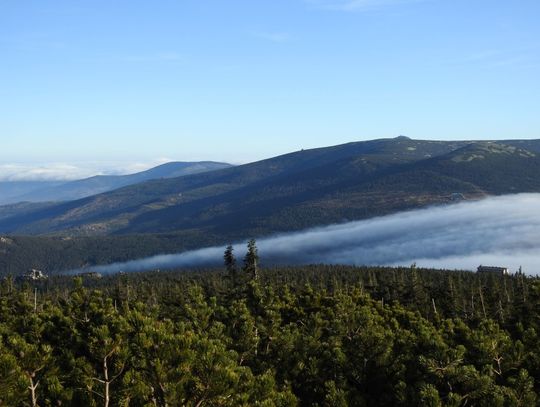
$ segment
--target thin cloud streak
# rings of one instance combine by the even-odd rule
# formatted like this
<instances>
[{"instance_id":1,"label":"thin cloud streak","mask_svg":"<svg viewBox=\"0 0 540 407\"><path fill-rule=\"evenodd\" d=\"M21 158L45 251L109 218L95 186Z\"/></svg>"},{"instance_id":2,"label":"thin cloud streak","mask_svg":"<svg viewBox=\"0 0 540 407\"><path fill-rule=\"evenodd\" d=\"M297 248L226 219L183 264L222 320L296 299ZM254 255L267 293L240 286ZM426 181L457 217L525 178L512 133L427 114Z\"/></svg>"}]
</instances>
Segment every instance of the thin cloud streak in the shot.
<instances>
[{"instance_id":1,"label":"thin cloud streak","mask_svg":"<svg viewBox=\"0 0 540 407\"><path fill-rule=\"evenodd\" d=\"M183 63L187 61L187 57L174 51L167 51L165 52L160 52L155 54L145 55L135 55L121 56L117 58L119 61L131 63L152 63L156 62L157 63L161 62L166 63Z\"/></svg>"},{"instance_id":2,"label":"thin cloud streak","mask_svg":"<svg viewBox=\"0 0 540 407\"><path fill-rule=\"evenodd\" d=\"M276 43L283 43L289 41L291 37L288 33L284 32L262 32L256 31L258 32L253 32L251 33L254 37L262 39L268 41Z\"/></svg>"},{"instance_id":3,"label":"thin cloud streak","mask_svg":"<svg viewBox=\"0 0 540 407\"><path fill-rule=\"evenodd\" d=\"M364 12L376 10L394 6L424 2L429 0L307 0L308 3L317 8L321 9L352 12Z\"/></svg>"},{"instance_id":4,"label":"thin cloud streak","mask_svg":"<svg viewBox=\"0 0 540 407\"><path fill-rule=\"evenodd\" d=\"M488 68L522 68L526 69L535 67L540 64L540 60L538 57L538 47L522 47L521 49L505 50L488 49L476 52L460 60L451 62L452 64L460 66L478 66Z\"/></svg>"},{"instance_id":5,"label":"thin cloud streak","mask_svg":"<svg viewBox=\"0 0 540 407\"><path fill-rule=\"evenodd\" d=\"M405 212L373 219L323 227L259 240L257 244L264 264L315 264L320 263L362 265L409 265L413 263L426 267L473 270L480 264L501 265L516 271L521 265L528 274L539 274L540 267L540 194L519 194ZM106 273L139 271L163 268L212 266L221 264L223 247L213 247L178 254L162 255L128 262L85 269ZM245 254L243 242L236 253L239 259Z\"/></svg>"}]
</instances>

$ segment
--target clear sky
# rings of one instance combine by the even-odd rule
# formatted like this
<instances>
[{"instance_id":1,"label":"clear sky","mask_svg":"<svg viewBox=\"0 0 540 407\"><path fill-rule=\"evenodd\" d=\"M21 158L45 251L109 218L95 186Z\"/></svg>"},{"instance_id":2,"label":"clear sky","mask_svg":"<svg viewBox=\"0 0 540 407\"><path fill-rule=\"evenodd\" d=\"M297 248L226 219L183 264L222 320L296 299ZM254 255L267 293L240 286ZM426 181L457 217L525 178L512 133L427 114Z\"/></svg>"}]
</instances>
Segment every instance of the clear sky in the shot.
<instances>
[{"instance_id":1,"label":"clear sky","mask_svg":"<svg viewBox=\"0 0 540 407\"><path fill-rule=\"evenodd\" d=\"M25 162L117 162L130 163L209 159L239 163L300 149L403 134L413 138L438 139L540 138L540 0L211 0L64 0L0 0L0 158L2 165Z\"/></svg>"}]
</instances>

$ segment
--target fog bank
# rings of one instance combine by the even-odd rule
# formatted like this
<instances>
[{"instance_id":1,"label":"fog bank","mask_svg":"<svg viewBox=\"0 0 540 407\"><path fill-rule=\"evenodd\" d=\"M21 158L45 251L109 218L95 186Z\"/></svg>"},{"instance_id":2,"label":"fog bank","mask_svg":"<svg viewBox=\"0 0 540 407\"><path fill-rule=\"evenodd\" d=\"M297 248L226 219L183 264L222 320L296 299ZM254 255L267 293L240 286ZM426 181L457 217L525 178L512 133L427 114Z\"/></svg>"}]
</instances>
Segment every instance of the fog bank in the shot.
<instances>
[{"instance_id":1,"label":"fog bank","mask_svg":"<svg viewBox=\"0 0 540 407\"><path fill-rule=\"evenodd\" d=\"M85 161L73 162L27 163L22 162L14 163L4 163L0 164L0 182L61 181L65 182L83 179L94 176L105 175L123 175L137 173L174 160L166 158L159 158L142 162L122 161Z\"/></svg>"},{"instance_id":2,"label":"fog bank","mask_svg":"<svg viewBox=\"0 0 540 407\"><path fill-rule=\"evenodd\" d=\"M258 240L257 244L262 264L313 264L317 263L363 265L409 265L416 262L419 266L452 269L465 269L474 270L479 264L505 266L515 272L521 265L525 273L534 274L540 273L540 194L520 194L488 198L480 201L468 202L404 212L383 217L311 229L305 231L285 234ZM161 255L139 260L85 269L104 273L137 271L178 267L221 265L224 247L212 247L178 254ZM238 259L243 258L245 243L235 244L235 252Z\"/></svg>"}]
</instances>

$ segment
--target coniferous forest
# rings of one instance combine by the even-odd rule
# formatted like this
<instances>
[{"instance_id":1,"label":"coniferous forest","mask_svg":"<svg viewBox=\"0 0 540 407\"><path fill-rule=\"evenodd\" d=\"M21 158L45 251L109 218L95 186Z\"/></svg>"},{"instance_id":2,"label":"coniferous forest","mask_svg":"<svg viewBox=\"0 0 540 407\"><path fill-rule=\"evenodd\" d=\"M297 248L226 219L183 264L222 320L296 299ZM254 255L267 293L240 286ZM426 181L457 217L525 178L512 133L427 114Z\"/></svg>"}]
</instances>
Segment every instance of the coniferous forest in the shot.
<instances>
[{"instance_id":1,"label":"coniferous forest","mask_svg":"<svg viewBox=\"0 0 540 407\"><path fill-rule=\"evenodd\" d=\"M402 268L383 268L315 265L300 267L259 268L256 245L251 241L247 256L238 263L231 248L226 249L224 269L137 273L108 276L56 276L40 282L21 282L7 276L0 284L0 406L430 406L536 406L540 389L540 280L519 273L510 277L496 274Z\"/></svg>"}]
</instances>

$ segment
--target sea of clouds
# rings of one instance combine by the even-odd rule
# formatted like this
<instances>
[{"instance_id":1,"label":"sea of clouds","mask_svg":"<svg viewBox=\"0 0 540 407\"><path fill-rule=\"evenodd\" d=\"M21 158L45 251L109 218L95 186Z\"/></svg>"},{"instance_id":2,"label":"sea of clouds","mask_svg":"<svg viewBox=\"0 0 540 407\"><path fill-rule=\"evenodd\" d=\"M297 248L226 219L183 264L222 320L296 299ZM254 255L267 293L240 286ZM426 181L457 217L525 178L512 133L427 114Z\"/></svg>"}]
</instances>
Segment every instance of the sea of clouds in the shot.
<instances>
[{"instance_id":1,"label":"sea of clouds","mask_svg":"<svg viewBox=\"0 0 540 407\"><path fill-rule=\"evenodd\" d=\"M322 227L260 239L256 242L263 264L315 264L319 263L361 265L409 265L413 263L425 267L474 270L479 264L503 266L515 271L522 265L524 273L540 274L540 194L516 194L404 212L382 217ZM138 260L87 269L104 273L136 271L185 267L221 265L224 247L211 247L177 254L160 255ZM245 252L245 242L239 242L235 246L237 258L241 258Z\"/></svg>"},{"instance_id":2,"label":"sea of clouds","mask_svg":"<svg viewBox=\"0 0 540 407\"><path fill-rule=\"evenodd\" d=\"M48 181L69 181L81 179L97 175L119 175L130 174L145 170L173 160L166 158L159 158L143 162L119 161L104 161L96 162L92 161L70 162L26 163L22 162L14 163L0 163L0 182Z\"/></svg>"}]
</instances>

